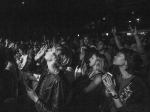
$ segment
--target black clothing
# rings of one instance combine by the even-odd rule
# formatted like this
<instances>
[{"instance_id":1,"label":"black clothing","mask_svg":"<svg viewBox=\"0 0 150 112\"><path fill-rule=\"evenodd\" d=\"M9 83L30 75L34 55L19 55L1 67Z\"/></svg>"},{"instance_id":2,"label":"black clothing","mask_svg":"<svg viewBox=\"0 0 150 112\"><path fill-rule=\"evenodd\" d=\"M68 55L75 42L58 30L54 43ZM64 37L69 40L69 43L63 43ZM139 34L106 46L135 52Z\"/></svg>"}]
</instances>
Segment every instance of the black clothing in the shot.
<instances>
[{"instance_id":1,"label":"black clothing","mask_svg":"<svg viewBox=\"0 0 150 112\"><path fill-rule=\"evenodd\" d=\"M42 76L37 87L36 91L35 91L37 95L39 98L39 99L35 105L38 111L41 112L65 112L66 107L65 103L66 104L67 97L69 92L69 83L66 78L63 72L62 71L55 75L55 74L50 73L46 70L44 75L42 75Z\"/></svg>"}]
</instances>

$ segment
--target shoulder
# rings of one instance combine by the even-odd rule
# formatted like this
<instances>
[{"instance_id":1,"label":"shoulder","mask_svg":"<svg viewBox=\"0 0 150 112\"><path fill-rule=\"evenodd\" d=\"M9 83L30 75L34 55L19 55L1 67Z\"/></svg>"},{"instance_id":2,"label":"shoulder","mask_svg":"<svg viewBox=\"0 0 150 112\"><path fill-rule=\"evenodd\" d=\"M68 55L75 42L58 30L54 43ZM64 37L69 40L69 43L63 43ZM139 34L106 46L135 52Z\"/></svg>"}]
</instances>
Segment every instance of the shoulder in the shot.
<instances>
[{"instance_id":1,"label":"shoulder","mask_svg":"<svg viewBox=\"0 0 150 112\"><path fill-rule=\"evenodd\" d=\"M102 76L101 75L103 74L99 74L93 79L94 83L99 84L102 80Z\"/></svg>"},{"instance_id":2,"label":"shoulder","mask_svg":"<svg viewBox=\"0 0 150 112\"><path fill-rule=\"evenodd\" d=\"M148 87L146 86L145 82L140 79L139 77L136 77L132 79L130 84L130 88L134 91L132 92L140 93L138 94L143 93L148 91Z\"/></svg>"}]
</instances>

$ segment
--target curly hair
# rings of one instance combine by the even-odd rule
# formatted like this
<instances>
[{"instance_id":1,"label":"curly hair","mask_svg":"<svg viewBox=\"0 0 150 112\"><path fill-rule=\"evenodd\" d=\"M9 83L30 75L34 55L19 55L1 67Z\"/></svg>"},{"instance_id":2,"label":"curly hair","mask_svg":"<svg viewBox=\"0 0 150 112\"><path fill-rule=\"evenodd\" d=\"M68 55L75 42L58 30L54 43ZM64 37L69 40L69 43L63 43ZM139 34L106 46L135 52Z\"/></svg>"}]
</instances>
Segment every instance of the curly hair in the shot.
<instances>
[{"instance_id":1,"label":"curly hair","mask_svg":"<svg viewBox=\"0 0 150 112\"><path fill-rule=\"evenodd\" d=\"M125 49L121 49L119 52L124 54L125 58L125 59L127 62L127 66L126 71L131 74L133 74L138 71L141 67L143 63L143 62L138 52L134 51L133 50L124 48Z\"/></svg>"}]
</instances>

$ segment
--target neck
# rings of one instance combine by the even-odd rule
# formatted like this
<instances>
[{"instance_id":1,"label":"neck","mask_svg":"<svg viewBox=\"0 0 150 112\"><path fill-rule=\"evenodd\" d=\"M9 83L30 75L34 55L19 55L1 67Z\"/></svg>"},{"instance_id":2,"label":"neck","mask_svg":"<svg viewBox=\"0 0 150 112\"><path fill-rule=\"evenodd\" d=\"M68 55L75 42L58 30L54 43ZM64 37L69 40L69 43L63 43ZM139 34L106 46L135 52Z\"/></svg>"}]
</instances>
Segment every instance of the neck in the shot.
<instances>
[{"instance_id":1,"label":"neck","mask_svg":"<svg viewBox=\"0 0 150 112\"><path fill-rule=\"evenodd\" d=\"M52 67L55 62L56 61L47 61L47 63L49 71L55 74L59 73L57 72L59 71L57 71Z\"/></svg>"},{"instance_id":2,"label":"neck","mask_svg":"<svg viewBox=\"0 0 150 112\"><path fill-rule=\"evenodd\" d=\"M92 73L95 74L99 73L99 71L94 69L93 69Z\"/></svg>"},{"instance_id":3,"label":"neck","mask_svg":"<svg viewBox=\"0 0 150 112\"><path fill-rule=\"evenodd\" d=\"M131 77L132 75L127 72L124 67L119 67L119 68L121 72L122 78L126 79Z\"/></svg>"}]
</instances>

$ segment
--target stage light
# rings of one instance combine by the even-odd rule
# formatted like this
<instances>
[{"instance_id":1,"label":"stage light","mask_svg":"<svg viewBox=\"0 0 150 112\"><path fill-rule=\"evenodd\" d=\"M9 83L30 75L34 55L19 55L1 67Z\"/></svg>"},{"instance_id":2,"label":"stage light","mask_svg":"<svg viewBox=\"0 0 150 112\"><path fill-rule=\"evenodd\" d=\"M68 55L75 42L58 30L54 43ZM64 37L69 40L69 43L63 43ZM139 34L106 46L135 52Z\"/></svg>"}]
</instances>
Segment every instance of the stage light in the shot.
<instances>
[{"instance_id":1,"label":"stage light","mask_svg":"<svg viewBox=\"0 0 150 112\"><path fill-rule=\"evenodd\" d=\"M104 16L103 20L107 19L105 18Z\"/></svg>"},{"instance_id":2,"label":"stage light","mask_svg":"<svg viewBox=\"0 0 150 112\"><path fill-rule=\"evenodd\" d=\"M132 34L131 33L127 33L127 36L131 36Z\"/></svg>"},{"instance_id":3,"label":"stage light","mask_svg":"<svg viewBox=\"0 0 150 112\"><path fill-rule=\"evenodd\" d=\"M131 23L131 21L128 22Z\"/></svg>"},{"instance_id":4,"label":"stage light","mask_svg":"<svg viewBox=\"0 0 150 112\"><path fill-rule=\"evenodd\" d=\"M140 20L140 18L135 19L137 20L138 23Z\"/></svg>"},{"instance_id":5,"label":"stage light","mask_svg":"<svg viewBox=\"0 0 150 112\"><path fill-rule=\"evenodd\" d=\"M106 36L110 35L108 34L110 33L106 33Z\"/></svg>"},{"instance_id":6,"label":"stage light","mask_svg":"<svg viewBox=\"0 0 150 112\"><path fill-rule=\"evenodd\" d=\"M80 36L78 33L78 38Z\"/></svg>"},{"instance_id":7,"label":"stage light","mask_svg":"<svg viewBox=\"0 0 150 112\"><path fill-rule=\"evenodd\" d=\"M24 3L26 2L22 2L22 5L26 4Z\"/></svg>"}]
</instances>

